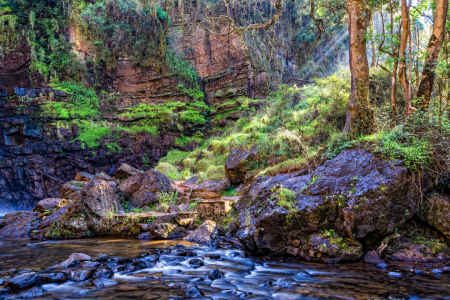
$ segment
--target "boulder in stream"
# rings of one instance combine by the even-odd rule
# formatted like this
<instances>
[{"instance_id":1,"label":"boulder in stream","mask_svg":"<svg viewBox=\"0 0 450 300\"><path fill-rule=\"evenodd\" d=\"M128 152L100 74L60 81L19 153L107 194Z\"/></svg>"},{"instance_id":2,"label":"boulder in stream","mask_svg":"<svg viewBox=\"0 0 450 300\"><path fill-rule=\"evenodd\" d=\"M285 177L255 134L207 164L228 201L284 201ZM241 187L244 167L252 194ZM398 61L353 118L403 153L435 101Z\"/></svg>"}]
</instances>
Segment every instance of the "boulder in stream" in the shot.
<instances>
[{"instance_id":1,"label":"boulder in stream","mask_svg":"<svg viewBox=\"0 0 450 300\"><path fill-rule=\"evenodd\" d=\"M258 254L282 252L288 247L301 248L308 245L307 237L325 230L333 230L339 237L351 240L362 239L369 240L380 240L400 227L417 212L421 191L415 187L421 186L424 194L431 185L424 175L419 176L406 168L401 161L386 161L365 150L344 150L335 158L329 161L308 175L301 173L285 174L272 177L259 177L246 189L236 205L236 210L240 212L240 224L237 236L247 249ZM349 258L356 258L360 253L357 245L351 252ZM337 260L342 253L335 252ZM311 260L322 259L310 256ZM332 259L330 252L327 259Z\"/></svg>"},{"instance_id":2,"label":"boulder in stream","mask_svg":"<svg viewBox=\"0 0 450 300\"><path fill-rule=\"evenodd\" d=\"M210 246L214 244L216 242L217 238L217 226L216 222L211 221L207 220L195 230L189 233L184 239L186 241L194 242L195 243L202 244Z\"/></svg>"},{"instance_id":3,"label":"boulder in stream","mask_svg":"<svg viewBox=\"0 0 450 300\"><path fill-rule=\"evenodd\" d=\"M17 212L6 214L4 220L3 218L2 226L0 229L0 238L28 238L32 232L39 229L40 223L42 219L39 217L37 212L30 212L27 211L23 212Z\"/></svg>"}]
</instances>

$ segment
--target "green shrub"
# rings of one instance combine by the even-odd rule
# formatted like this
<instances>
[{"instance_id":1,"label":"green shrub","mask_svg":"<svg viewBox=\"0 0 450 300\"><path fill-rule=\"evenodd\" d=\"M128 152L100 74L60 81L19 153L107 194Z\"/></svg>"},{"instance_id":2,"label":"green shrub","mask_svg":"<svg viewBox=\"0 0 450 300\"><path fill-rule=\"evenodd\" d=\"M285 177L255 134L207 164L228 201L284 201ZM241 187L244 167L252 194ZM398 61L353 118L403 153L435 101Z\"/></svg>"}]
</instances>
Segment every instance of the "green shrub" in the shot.
<instances>
[{"instance_id":1,"label":"green shrub","mask_svg":"<svg viewBox=\"0 0 450 300\"><path fill-rule=\"evenodd\" d=\"M171 164L166 162L162 162L164 163L159 163L155 169L165 175L169 178L173 180L180 180L181 177L179 172L177 168Z\"/></svg>"}]
</instances>

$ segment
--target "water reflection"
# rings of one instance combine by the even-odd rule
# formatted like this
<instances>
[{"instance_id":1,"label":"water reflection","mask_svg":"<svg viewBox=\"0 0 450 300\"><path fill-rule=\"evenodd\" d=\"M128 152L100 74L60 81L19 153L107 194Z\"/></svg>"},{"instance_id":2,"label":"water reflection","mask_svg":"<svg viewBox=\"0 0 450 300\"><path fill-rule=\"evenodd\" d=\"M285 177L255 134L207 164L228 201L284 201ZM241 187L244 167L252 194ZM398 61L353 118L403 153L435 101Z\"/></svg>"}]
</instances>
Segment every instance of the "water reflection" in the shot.
<instances>
[{"instance_id":1,"label":"water reflection","mask_svg":"<svg viewBox=\"0 0 450 300\"><path fill-rule=\"evenodd\" d=\"M242 252L234 250L221 250L186 244L198 255L194 257L177 256L169 251L162 251L159 260L154 267L129 274L115 274L114 278L119 285L101 289L93 287L90 281L82 282L69 282L60 285L48 284L42 287L49 293L42 299L57 299L62 297L73 299L167 299L171 298L180 299L184 298L183 287L194 282L208 299L240 299L244 298L255 299L450 299L450 278L449 274L437 275L428 274L420 275L404 272L400 278L388 277L388 271L360 263L340 265L331 265L308 263L290 260L281 261L245 258ZM49 267L65 259L73 252L81 252L93 256L105 253L111 256L136 258L146 252L155 252L159 249L175 246L180 241L148 241L113 239L89 239L85 240L75 240L36 242L28 240L0 240L0 271L11 268L22 269L40 269ZM214 269L220 269L225 277L211 281L205 274ZM200 259L205 265L195 266L190 263L190 259ZM21 294L7 295L7 299L20 298Z\"/></svg>"}]
</instances>

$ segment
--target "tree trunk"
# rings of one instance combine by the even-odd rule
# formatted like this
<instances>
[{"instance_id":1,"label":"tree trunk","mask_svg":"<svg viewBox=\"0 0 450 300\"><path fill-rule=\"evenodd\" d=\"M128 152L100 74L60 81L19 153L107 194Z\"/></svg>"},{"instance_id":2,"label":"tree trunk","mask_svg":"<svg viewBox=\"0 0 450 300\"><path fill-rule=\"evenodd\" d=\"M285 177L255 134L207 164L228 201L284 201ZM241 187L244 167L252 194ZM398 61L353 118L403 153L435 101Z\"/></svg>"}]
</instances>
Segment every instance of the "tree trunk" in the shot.
<instances>
[{"instance_id":1,"label":"tree trunk","mask_svg":"<svg viewBox=\"0 0 450 300\"><path fill-rule=\"evenodd\" d=\"M354 136L358 134L371 134L374 129L374 113L370 106L369 99L369 68L367 54L365 35L368 25L369 12L365 0L346 0L348 10L349 38L350 49L349 54L349 59L351 74L351 94L349 98L346 115L346 122L344 131L350 133Z\"/></svg>"},{"instance_id":2,"label":"tree trunk","mask_svg":"<svg viewBox=\"0 0 450 300\"><path fill-rule=\"evenodd\" d=\"M372 50L372 57L371 66L373 69L376 65L376 49L374 40L376 35L375 24L374 20L374 16L372 16L372 21L371 19L372 27L372 35L373 35L371 44Z\"/></svg>"},{"instance_id":3,"label":"tree trunk","mask_svg":"<svg viewBox=\"0 0 450 300\"><path fill-rule=\"evenodd\" d=\"M425 62L421 80L417 92L417 98L421 100L421 104L419 104L420 109L424 110L428 108L430 102L433 86L435 74L434 71L439 58L439 54L445 35L445 31L448 9L449 4L447 0L437 0L436 7L435 21L434 22L433 31L427 49L427 58Z\"/></svg>"},{"instance_id":4,"label":"tree trunk","mask_svg":"<svg viewBox=\"0 0 450 300\"><path fill-rule=\"evenodd\" d=\"M397 112L396 107L396 95L397 77L398 63L398 59L396 59L394 63L394 67L392 72L391 81L391 111L392 109L391 115L392 121L391 125L393 129L396 125L396 116Z\"/></svg>"},{"instance_id":5,"label":"tree trunk","mask_svg":"<svg viewBox=\"0 0 450 300\"><path fill-rule=\"evenodd\" d=\"M404 117L405 119L410 115L412 106L411 107L411 102L409 90L408 83L406 64L406 52L408 44L409 34L409 9L406 0L402 0L401 7L401 13L403 28L403 32L401 36L400 49L400 55L399 76L400 82L402 86L404 96L405 104L405 108Z\"/></svg>"}]
</instances>

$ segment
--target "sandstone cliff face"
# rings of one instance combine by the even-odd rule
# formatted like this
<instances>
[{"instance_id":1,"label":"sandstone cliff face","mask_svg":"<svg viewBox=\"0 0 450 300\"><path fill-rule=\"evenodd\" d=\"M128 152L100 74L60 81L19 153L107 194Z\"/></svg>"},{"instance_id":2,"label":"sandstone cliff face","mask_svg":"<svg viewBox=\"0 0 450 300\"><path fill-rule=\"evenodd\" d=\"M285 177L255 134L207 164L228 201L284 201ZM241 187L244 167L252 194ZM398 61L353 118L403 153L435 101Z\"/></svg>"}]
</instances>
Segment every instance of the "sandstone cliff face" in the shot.
<instances>
[{"instance_id":1,"label":"sandstone cliff face","mask_svg":"<svg viewBox=\"0 0 450 300\"><path fill-rule=\"evenodd\" d=\"M216 28L203 23L198 23L186 17L185 20L176 24L171 28L169 33L173 43L173 47L180 53L184 53L186 58L192 63L204 84L204 91L207 98L214 106L236 96L246 96L257 99L265 98L267 94L267 75L265 72L255 73L252 69L251 63L246 54L246 46L242 37L234 33L229 34L230 29L227 25Z\"/></svg>"}]
</instances>

